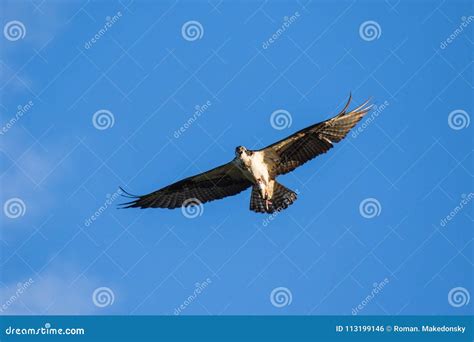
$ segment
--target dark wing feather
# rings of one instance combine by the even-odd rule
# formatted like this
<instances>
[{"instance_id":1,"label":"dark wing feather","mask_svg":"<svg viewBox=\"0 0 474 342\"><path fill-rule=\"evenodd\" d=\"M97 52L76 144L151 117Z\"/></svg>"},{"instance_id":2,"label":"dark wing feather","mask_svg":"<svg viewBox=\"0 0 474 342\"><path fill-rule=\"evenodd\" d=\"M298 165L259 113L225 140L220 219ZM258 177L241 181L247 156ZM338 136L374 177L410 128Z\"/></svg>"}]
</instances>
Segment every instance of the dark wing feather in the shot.
<instances>
[{"instance_id":1,"label":"dark wing feather","mask_svg":"<svg viewBox=\"0 0 474 342\"><path fill-rule=\"evenodd\" d=\"M123 208L166 208L171 209L189 205L195 205L197 201L203 203L238 194L239 193L251 186L251 182L244 178L242 172L231 162L214 169L182 180L149 194L141 196L134 196L135 200L123 204Z\"/></svg>"},{"instance_id":2,"label":"dark wing feather","mask_svg":"<svg viewBox=\"0 0 474 342\"><path fill-rule=\"evenodd\" d=\"M356 108L351 111L347 111L351 98L350 96L347 104L339 114L332 118L308 127L282 140L263 149L265 156L269 160L276 166L272 172L275 176L288 173L312 159L321 154L325 153L333 147L333 143L340 142L347 134L361 119L372 107L367 105L369 101Z\"/></svg>"}]
</instances>

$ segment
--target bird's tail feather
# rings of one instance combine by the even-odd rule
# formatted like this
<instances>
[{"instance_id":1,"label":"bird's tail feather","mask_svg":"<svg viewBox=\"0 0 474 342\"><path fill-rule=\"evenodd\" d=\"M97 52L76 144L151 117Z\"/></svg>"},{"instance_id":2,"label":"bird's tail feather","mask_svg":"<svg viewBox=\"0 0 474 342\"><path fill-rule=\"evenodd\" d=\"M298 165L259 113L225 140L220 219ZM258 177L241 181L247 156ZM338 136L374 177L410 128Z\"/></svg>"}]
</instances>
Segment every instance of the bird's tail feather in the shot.
<instances>
[{"instance_id":1,"label":"bird's tail feather","mask_svg":"<svg viewBox=\"0 0 474 342\"><path fill-rule=\"evenodd\" d=\"M257 212L264 213L272 213L280 211L285 209L289 207L297 198L297 194L293 191L287 188L279 183L275 181L274 186L272 199L268 202L262 198L258 185L254 185L252 190L250 204L250 210Z\"/></svg>"}]
</instances>

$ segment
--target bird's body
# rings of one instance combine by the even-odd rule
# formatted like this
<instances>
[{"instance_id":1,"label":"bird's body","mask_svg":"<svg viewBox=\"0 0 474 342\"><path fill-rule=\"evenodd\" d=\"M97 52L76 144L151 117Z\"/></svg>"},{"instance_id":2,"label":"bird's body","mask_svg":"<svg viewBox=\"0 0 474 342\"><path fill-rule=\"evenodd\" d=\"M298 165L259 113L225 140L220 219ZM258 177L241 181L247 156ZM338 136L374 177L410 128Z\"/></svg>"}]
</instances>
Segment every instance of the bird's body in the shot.
<instances>
[{"instance_id":1,"label":"bird's body","mask_svg":"<svg viewBox=\"0 0 474 342\"><path fill-rule=\"evenodd\" d=\"M266 183L270 182L270 171L268 170L268 166L264 161L264 153L259 151L251 151L244 148L246 147L238 147L243 148L243 152L234 159L236 165L243 173L245 177L254 183L259 180L260 180Z\"/></svg>"},{"instance_id":2,"label":"bird's body","mask_svg":"<svg viewBox=\"0 0 474 342\"><path fill-rule=\"evenodd\" d=\"M343 139L352 128L370 109L367 102L351 111L346 112L350 102L350 98L345 107L338 115L330 119L305 128L282 140L260 150L249 150L242 146L237 147L235 151L235 158L230 162L214 169L182 180L147 195L141 196L130 195L134 200L124 205L128 207L149 208L166 208L171 209L210 201L237 194L252 186L250 209L256 212L271 213L285 209L295 201L297 197L296 193L277 182L275 177L292 171L297 167L332 148L334 144Z\"/></svg>"},{"instance_id":3,"label":"bird's body","mask_svg":"<svg viewBox=\"0 0 474 342\"><path fill-rule=\"evenodd\" d=\"M265 162L265 157L264 152L247 150L243 145L236 148L236 157L233 161L242 172L244 176L256 186L261 196L266 202L266 207L268 208L273 195L274 180L271 176L271 172L269 169L269 164Z\"/></svg>"}]
</instances>

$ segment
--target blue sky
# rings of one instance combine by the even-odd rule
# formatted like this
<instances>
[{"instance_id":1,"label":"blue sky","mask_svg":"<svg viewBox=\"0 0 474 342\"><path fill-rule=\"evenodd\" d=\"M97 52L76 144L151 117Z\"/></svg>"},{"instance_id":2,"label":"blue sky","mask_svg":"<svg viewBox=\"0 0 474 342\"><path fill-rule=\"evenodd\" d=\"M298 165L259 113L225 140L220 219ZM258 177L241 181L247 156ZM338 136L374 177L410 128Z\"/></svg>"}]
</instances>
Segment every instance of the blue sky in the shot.
<instances>
[{"instance_id":1,"label":"blue sky","mask_svg":"<svg viewBox=\"0 0 474 342\"><path fill-rule=\"evenodd\" d=\"M3 1L1 5L1 136L1 296L2 314L175 314L226 314L461 314L473 313L468 298L473 291L472 126L469 122L473 112L472 5L467 1L384 1L298 1L252 2L186 1L158 2L126 1L57 2ZM329 152L279 180L301 194L293 206L273 218L248 211L250 192L205 205L196 218L188 218L179 210L116 210L118 185L133 193L143 194L231 160L236 145L259 149L300 129L336 114L352 91L354 106L371 97L376 108L360 128ZM273 112L282 110L291 123L275 129L270 119Z\"/></svg>"}]
</instances>

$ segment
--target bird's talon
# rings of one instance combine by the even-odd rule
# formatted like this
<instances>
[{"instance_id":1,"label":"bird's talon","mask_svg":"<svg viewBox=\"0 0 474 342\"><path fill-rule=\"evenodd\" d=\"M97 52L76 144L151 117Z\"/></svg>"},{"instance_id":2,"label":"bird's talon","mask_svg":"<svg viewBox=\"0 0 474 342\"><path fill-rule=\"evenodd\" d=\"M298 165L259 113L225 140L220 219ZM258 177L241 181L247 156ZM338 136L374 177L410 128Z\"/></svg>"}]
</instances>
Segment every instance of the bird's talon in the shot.
<instances>
[{"instance_id":1,"label":"bird's talon","mask_svg":"<svg viewBox=\"0 0 474 342\"><path fill-rule=\"evenodd\" d=\"M267 210L269 210L269 206L273 205L271 204L273 203L269 200L265 200L265 205Z\"/></svg>"}]
</instances>

